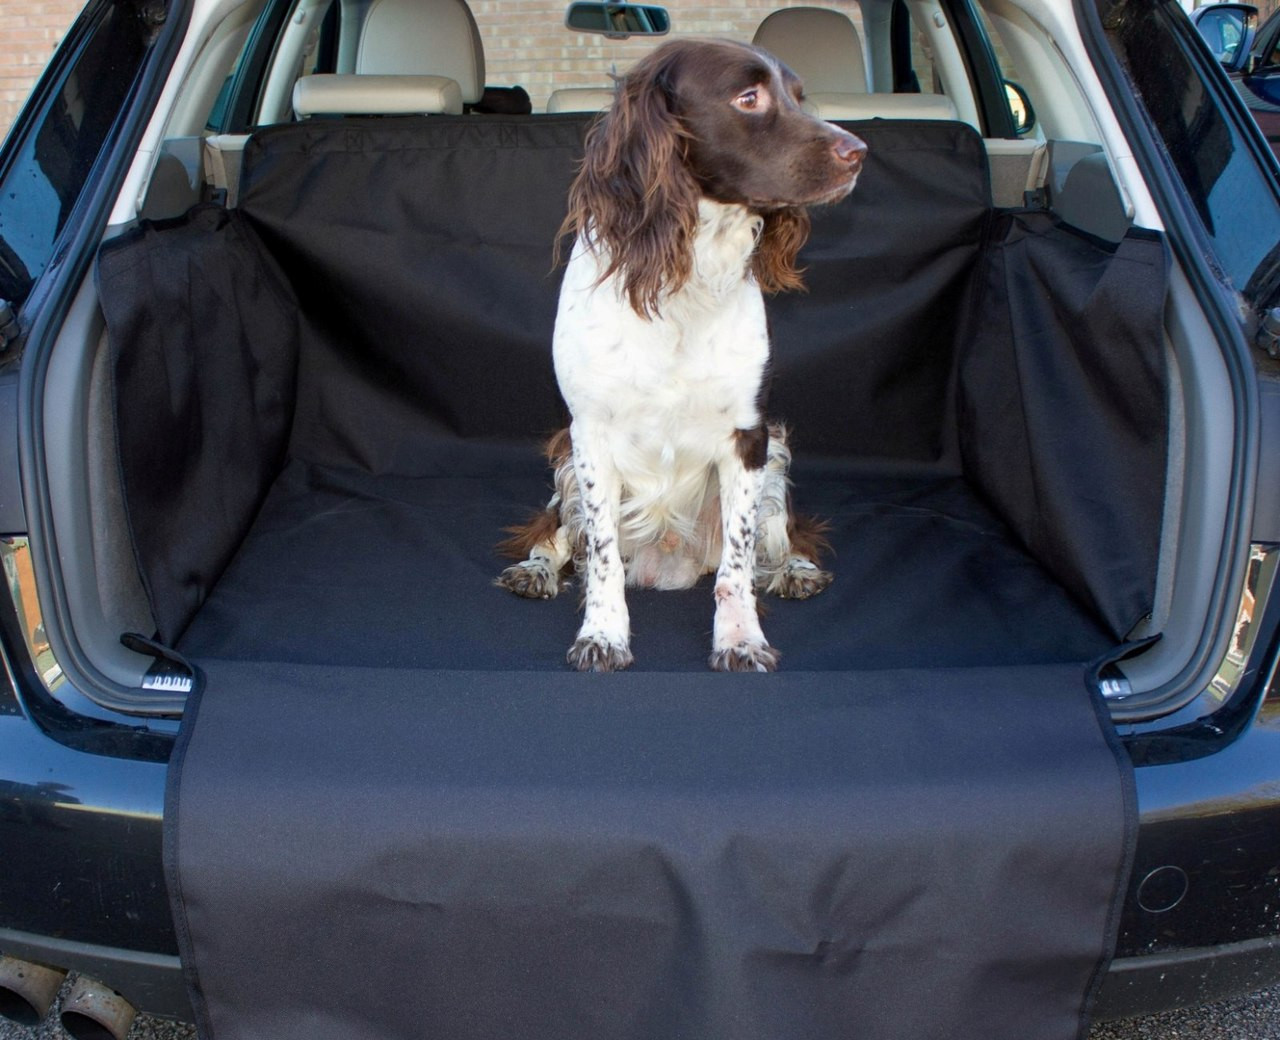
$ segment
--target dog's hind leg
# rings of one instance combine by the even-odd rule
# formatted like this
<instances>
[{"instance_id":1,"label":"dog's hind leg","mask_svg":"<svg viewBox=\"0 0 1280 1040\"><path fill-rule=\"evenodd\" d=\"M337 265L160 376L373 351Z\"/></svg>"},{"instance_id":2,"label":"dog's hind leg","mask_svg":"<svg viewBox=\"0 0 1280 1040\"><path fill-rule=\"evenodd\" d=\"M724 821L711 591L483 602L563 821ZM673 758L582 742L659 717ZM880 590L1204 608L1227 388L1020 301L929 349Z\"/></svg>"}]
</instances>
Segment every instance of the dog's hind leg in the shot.
<instances>
[{"instance_id":1,"label":"dog's hind leg","mask_svg":"<svg viewBox=\"0 0 1280 1040\"><path fill-rule=\"evenodd\" d=\"M523 597L537 599L552 599L560 592L562 572L572 557L572 541L568 527L560 522L559 497L557 494L542 513L538 514L522 527L511 529L512 537L499 548L509 555L528 555L523 561L508 567L495 580L495 584Z\"/></svg>"},{"instance_id":2,"label":"dog's hind leg","mask_svg":"<svg viewBox=\"0 0 1280 1040\"><path fill-rule=\"evenodd\" d=\"M501 554L520 562L505 569L494 583L526 598L553 599L562 588L561 574L572 559L579 568L584 564L583 525L581 501L572 459L572 447L568 428L556 433L545 445L545 455L553 468L555 492L544 509L536 513L524 524L506 529L509 537L497 547Z\"/></svg>"},{"instance_id":3,"label":"dog's hind leg","mask_svg":"<svg viewBox=\"0 0 1280 1040\"><path fill-rule=\"evenodd\" d=\"M756 588L783 598L806 599L824 590L832 582L832 575L820 567L820 553L828 547L824 534L825 526L812 518L796 515L792 508L788 475L791 459L787 429L780 425L770 425L764 479L758 525L755 582Z\"/></svg>"}]
</instances>

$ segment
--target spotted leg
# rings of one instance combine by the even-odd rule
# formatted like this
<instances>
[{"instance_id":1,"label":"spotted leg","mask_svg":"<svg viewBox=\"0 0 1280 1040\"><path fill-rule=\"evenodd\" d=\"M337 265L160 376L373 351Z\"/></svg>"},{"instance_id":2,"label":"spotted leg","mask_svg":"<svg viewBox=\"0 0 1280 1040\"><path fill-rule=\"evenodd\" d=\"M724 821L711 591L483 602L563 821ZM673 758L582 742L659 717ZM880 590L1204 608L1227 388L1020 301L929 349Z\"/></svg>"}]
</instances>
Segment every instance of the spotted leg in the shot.
<instances>
[{"instance_id":1,"label":"spotted leg","mask_svg":"<svg viewBox=\"0 0 1280 1040\"><path fill-rule=\"evenodd\" d=\"M576 421L572 428L573 462L582 504L587 560L584 587L584 618L575 641L567 653L567 662L580 671L615 671L631 665L629 615L625 597L625 573L618 542L621 484L619 476L589 429Z\"/></svg>"},{"instance_id":2,"label":"spotted leg","mask_svg":"<svg viewBox=\"0 0 1280 1040\"><path fill-rule=\"evenodd\" d=\"M780 655L767 643L760 626L754 588L757 522L764 483L767 434L762 425L757 431L736 431L733 449L726 453L718 466L723 542L720 564L716 574L713 648L709 661L713 669L723 671L774 671Z\"/></svg>"}]
</instances>

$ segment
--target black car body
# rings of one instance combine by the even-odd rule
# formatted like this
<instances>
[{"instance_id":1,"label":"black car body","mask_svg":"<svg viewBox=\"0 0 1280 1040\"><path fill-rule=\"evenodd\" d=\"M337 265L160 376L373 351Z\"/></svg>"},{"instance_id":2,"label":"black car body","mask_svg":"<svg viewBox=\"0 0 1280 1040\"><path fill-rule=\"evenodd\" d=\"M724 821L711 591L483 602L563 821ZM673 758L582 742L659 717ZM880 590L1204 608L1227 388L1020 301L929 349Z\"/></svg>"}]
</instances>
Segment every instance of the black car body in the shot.
<instances>
[{"instance_id":1,"label":"black car body","mask_svg":"<svg viewBox=\"0 0 1280 1040\"><path fill-rule=\"evenodd\" d=\"M1058 89L1088 72L1082 116L1072 125L1063 103L1040 174L1006 196L1006 208L1054 207L1098 241L1133 222L1163 228L1176 274L1167 321L1183 373L1184 442L1170 470L1186 507L1161 530L1162 623L1133 631L1133 644L1098 673L1115 725L1135 771L1141 825L1115 953L1096 1006L1101 1018L1134 1015L1265 987L1280 978L1280 596L1274 591L1280 539L1280 172L1243 103L1175 3L1019 4L1002 0L982 7L1016 43L1025 24L1042 20L1027 38L1070 39L1056 67L1032 64L1034 45L1018 53L1015 74L1043 124ZM68 368L57 343L96 337L93 263L99 246L146 219L173 221L191 204L225 204L229 185L210 175L201 138L234 137L272 120L262 114L278 52L298 5L93 0L68 36L0 152L0 295L10 306L0 377L0 547L10 594L0 597L6 680L0 702L0 952L22 962L80 971L152 1014L191 1018L162 860L167 770L191 677L181 658L136 639L121 646L118 618L100 604L97 579L136 567L127 542L110 538L110 514L85 507L85 440L102 420L80 408L89 366ZM1004 72L973 4L952 0L939 6L955 29L953 53L936 58L961 111L997 154L1032 155L1037 127L1017 133L1003 87ZM904 3L872 4L885 17L874 47L897 75L875 72L872 96L908 94L915 74ZM313 34L305 57L318 71L340 51L332 36L350 4L303 5ZM208 126L161 135L152 118L185 106L208 113ZM1265 99L1271 67L1258 60L1230 71ZM1259 29L1252 53L1276 49L1280 20ZM151 638L157 625L144 613L131 629ZM1246 195L1250 221L1225 216ZM186 76L190 94L173 101Z\"/></svg>"}]
</instances>

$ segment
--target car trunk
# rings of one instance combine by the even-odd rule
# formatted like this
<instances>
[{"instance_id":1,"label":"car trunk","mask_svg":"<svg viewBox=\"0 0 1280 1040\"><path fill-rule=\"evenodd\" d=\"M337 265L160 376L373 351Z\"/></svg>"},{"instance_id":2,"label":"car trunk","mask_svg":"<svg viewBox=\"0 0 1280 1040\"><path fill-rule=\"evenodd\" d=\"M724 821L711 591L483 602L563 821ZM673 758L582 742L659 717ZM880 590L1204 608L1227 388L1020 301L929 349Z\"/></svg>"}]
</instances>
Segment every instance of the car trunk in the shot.
<instances>
[{"instance_id":1,"label":"car trunk","mask_svg":"<svg viewBox=\"0 0 1280 1040\"><path fill-rule=\"evenodd\" d=\"M636 665L624 676L576 675L564 663L578 621L576 595L527 602L495 586L503 530L546 502L551 483L538 443L565 423L549 355L558 277L551 252L586 121L576 117L326 120L264 130L248 143L237 208L205 207L115 238L99 258L120 473L138 567L160 641L196 663L204 677L184 718L166 810L168 878L203 1032L242 1036L756 1037L857 1035L1052 1038L1076 1036L1111 946L1135 836L1132 779L1084 665L1113 651L1153 608L1164 494L1167 415L1161 317L1167 272L1163 241L1139 230L1114 243L1074 230L1046 211L993 209L983 141L959 123L856 123L871 152L851 198L819 213L803 256L808 290L769 301L774 360L769 412L793 429L795 504L830 524L832 587L808 602L768 601L763 627L783 658L776 676L709 674L711 589L629 593Z\"/></svg>"},{"instance_id":2,"label":"car trunk","mask_svg":"<svg viewBox=\"0 0 1280 1040\"><path fill-rule=\"evenodd\" d=\"M160 640L196 658L458 669L559 670L576 626L576 596L525 603L491 584L503 564L494 544L547 498L551 483L537 444L565 423L548 350L558 279L551 252L584 123L580 117L344 121L268 129L248 146L239 209L202 208L174 223L146 225L107 246L98 275L110 336L120 464L138 562ZM993 210L981 140L958 123L857 124L871 149L866 172L850 200L817 213L805 254L807 291L770 301L774 360L769 413L792 428L796 507L830 523L832 588L810 602L769 601L766 630L791 672L1088 661L1122 640L1152 609L1164 491L1167 414L1160 320L1165 284L1163 244L1136 230L1116 245L1076 231L1044 212ZM712 604L706 583L685 593L631 592L637 669L681 670L704 667Z\"/></svg>"}]
</instances>

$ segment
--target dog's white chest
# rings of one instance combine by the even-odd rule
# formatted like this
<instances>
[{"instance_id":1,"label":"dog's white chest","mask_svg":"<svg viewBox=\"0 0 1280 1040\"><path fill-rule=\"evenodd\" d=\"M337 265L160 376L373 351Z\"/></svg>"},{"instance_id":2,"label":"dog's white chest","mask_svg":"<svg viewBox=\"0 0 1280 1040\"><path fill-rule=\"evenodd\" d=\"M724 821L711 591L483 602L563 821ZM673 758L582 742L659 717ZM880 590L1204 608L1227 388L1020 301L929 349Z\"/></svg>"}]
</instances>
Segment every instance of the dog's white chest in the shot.
<instances>
[{"instance_id":1,"label":"dog's white chest","mask_svg":"<svg viewBox=\"0 0 1280 1040\"><path fill-rule=\"evenodd\" d=\"M759 423L757 395L769 351L763 299L748 269L760 221L741 207L702 201L694 251L694 271L687 285L662 300L659 314L649 319L637 315L627 302L616 277L600 281L603 260L579 240L568 265L561 291L553 348L558 383L576 423L607 424L635 447L668 452L707 443L736 429L750 429Z\"/></svg>"}]
</instances>

